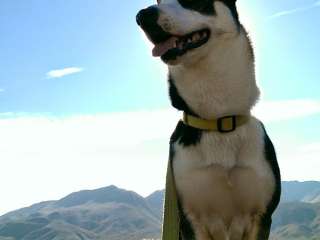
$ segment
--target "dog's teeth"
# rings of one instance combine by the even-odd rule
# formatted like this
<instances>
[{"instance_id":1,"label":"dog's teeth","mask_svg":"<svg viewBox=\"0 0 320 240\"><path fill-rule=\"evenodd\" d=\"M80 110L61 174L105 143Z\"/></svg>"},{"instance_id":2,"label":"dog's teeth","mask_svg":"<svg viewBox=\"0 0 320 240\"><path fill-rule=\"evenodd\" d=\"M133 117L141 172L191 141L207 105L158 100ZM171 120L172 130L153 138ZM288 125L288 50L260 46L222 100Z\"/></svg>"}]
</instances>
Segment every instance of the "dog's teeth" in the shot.
<instances>
[{"instance_id":1,"label":"dog's teeth","mask_svg":"<svg viewBox=\"0 0 320 240\"><path fill-rule=\"evenodd\" d=\"M188 43L192 43L192 39L190 38L188 38L187 41Z\"/></svg>"},{"instance_id":2,"label":"dog's teeth","mask_svg":"<svg viewBox=\"0 0 320 240\"><path fill-rule=\"evenodd\" d=\"M200 38L199 33L197 33L192 36L192 40L195 42L199 40Z\"/></svg>"},{"instance_id":3,"label":"dog's teeth","mask_svg":"<svg viewBox=\"0 0 320 240\"><path fill-rule=\"evenodd\" d=\"M173 44L173 48L176 48L178 44L178 41L175 41Z\"/></svg>"}]
</instances>

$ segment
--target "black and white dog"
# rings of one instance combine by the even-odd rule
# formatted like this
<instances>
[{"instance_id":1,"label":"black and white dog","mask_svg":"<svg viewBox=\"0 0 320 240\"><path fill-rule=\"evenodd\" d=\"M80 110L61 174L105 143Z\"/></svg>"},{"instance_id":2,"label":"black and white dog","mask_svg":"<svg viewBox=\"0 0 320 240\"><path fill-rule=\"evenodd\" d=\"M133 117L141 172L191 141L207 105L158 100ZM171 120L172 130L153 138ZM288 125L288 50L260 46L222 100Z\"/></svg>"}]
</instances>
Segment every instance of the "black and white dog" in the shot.
<instances>
[{"instance_id":1,"label":"black and white dog","mask_svg":"<svg viewBox=\"0 0 320 240\"><path fill-rule=\"evenodd\" d=\"M157 4L140 11L137 16L137 22L154 45L153 56L160 57L169 67L169 94L174 107L184 112L185 120L179 122L171 138L170 147L170 154L176 187L184 217L182 224L182 240L264 240L269 238L272 215L279 202L281 189L280 184L280 173L273 145L265 131L263 124L251 115L251 110L259 96L259 90L256 84L254 56L252 47L246 31L239 21L235 0L159 0ZM187 118L193 119L193 122L216 123L217 130L205 129L189 124ZM230 121L225 126L223 121Z\"/></svg>"}]
</instances>

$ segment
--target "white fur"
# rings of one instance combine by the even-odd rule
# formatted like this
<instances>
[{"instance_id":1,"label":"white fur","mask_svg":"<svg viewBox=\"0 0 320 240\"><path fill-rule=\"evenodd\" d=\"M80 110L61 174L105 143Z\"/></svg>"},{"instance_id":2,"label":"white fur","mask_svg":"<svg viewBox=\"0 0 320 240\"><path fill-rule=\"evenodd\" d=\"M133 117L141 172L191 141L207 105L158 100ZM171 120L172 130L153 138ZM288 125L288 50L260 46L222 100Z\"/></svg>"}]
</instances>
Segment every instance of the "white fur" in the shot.
<instances>
[{"instance_id":1,"label":"white fur","mask_svg":"<svg viewBox=\"0 0 320 240\"><path fill-rule=\"evenodd\" d=\"M157 7L160 11L160 15L158 20L158 24L166 31L174 35L185 35L202 28L209 27L209 23L212 17L205 16L195 11L187 10L182 7L177 1L171 1L164 1Z\"/></svg>"}]
</instances>

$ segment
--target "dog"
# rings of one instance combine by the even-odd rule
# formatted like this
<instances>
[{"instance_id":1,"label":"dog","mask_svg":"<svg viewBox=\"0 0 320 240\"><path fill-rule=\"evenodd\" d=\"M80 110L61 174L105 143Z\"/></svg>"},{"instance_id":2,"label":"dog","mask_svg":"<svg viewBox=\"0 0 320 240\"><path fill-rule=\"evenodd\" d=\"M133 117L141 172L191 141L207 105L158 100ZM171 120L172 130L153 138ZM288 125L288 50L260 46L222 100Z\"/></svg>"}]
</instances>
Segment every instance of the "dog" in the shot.
<instances>
[{"instance_id":1,"label":"dog","mask_svg":"<svg viewBox=\"0 0 320 240\"><path fill-rule=\"evenodd\" d=\"M159 0L156 4L141 10L136 17L136 21L151 42L155 45L152 51L153 57L160 57L164 63L168 65L168 73L169 95L173 106L184 113L184 119L179 121L170 141L170 161L182 216L180 223L180 239L189 240L265 240L269 238L273 214L279 203L281 191L281 177L274 147L261 121L251 115L251 110L258 100L260 93L255 80L255 64L253 47L245 29L240 22L235 0Z\"/></svg>"}]
</instances>

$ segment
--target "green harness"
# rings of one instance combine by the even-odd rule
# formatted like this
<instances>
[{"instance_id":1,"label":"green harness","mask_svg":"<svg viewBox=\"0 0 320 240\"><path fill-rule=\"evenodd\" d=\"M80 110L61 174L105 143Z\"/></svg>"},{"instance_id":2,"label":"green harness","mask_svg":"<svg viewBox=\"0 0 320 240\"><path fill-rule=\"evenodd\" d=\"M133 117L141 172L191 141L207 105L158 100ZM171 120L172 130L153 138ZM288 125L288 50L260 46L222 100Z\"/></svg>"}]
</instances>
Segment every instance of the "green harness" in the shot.
<instances>
[{"instance_id":1,"label":"green harness","mask_svg":"<svg viewBox=\"0 0 320 240\"><path fill-rule=\"evenodd\" d=\"M180 223L178 203L178 199L174 180L172 164L170 160L169 160L168 164L166 180L165 196L164 207L163 225L162 230L162 240L179 240L180 230Z\"/></svg>"}]
</instances>

